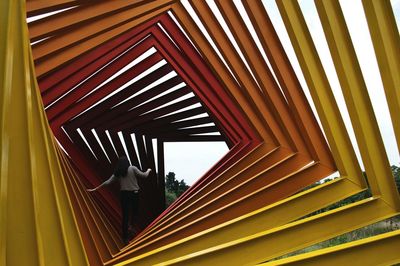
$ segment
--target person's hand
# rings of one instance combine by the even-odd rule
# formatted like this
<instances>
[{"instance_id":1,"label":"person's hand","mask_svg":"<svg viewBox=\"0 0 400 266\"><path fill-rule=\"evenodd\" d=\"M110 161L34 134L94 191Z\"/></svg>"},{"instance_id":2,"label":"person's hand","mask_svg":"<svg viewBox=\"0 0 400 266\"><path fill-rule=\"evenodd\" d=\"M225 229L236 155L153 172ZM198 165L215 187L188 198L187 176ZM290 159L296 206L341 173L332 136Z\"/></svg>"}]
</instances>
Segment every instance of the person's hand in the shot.
<instances>
[{"instance_id":1,"label":"person's hand","mask_svg":"<svg viewBox=\"0 0 400 266\"><path fill-rule=\"evenodd\" d=\"M92 188L94 189L86 189L86 191L91 192L97 191L96 190L96 188Z\"/></svg>"},{"instance_id":2,"label":"person's hand","mask_svg":"<svg viewBox=\"0 0 400 266\"><path fill-rule=\"evenodd\" d=\"M151 168L148 168L147 171L148 174L150 174L152 170Z\"/></svg>"}]
</instances>

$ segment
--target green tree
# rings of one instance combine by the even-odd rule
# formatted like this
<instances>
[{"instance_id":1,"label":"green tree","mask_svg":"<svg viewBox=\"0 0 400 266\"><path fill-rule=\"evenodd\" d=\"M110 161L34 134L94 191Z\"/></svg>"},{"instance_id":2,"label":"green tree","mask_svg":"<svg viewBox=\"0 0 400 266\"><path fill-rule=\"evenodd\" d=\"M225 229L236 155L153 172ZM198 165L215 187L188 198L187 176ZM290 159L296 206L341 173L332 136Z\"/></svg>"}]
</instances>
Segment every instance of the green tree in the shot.
<instances>
[{"instance_id":1,"label":"green tree","mask_svg":"<svg viewBox=\"0 0 400 266\"><path fill-rule=\"evenodd\" d=\"M175 181L176 181L175 177L175 173L171 172L169 172L166 176L165 182L165 186L167 190L172 191L176 190L175 189Z\"/></svg>"},{"instance_id":2,"label":"green tree","mask_svg":"<svg viewBox=\"0 0 400 266\"><path fill-rule=\"evenodd\" d=\"M397 188L400 194L400 167L393 165L391 167L394 177Z\"/></svg>"},{"instance_id":3,"label":"green tree","mask_svg":"<svg viewBox=\"0 0 400 266\"><path fill-rule=\"evenodd\" d=\"M176 177L175 173L171 172L170 172L166 175L165 180L166 205L168 206L174 201L189 188L189 187L182 178L179 182L176 178Z\"/></svg>"},{"instance_id":4,"label":"green tree","mask_svg":"<svg viewBox=\"0 0 400 266\"><path fill-rule=\"evenodd\" d=\"M178 187L178 193L177 195L179 196L185 192L189 187L184 181L183 179L179 182Z\"/></svg>"},{"instance_id":5,"label":"green tree","mask_svg":"<svg viewBox=\"0 0 400 266\"><path fill-rule=\"evenodd\" d=\"M166 206L168 206L172 204L177 198L177 197L175 193L171 192L166 189L165 192L165 196Z\"/></svg>"}]
</instances>

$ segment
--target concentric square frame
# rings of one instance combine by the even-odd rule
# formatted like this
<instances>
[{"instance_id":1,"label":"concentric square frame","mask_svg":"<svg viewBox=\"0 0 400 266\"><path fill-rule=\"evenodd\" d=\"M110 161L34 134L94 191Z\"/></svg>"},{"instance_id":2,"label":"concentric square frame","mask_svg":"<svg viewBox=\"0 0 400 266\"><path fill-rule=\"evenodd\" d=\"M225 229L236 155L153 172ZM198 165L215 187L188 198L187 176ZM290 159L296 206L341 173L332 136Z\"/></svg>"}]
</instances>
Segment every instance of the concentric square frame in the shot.
<instances>
[{"instance_id":1,"label":"concentric square frame","mask_svg":"<svg viewBox=\"0 0 400 266\"><path fill-rule=\"evenodd\" d=\"M180 2L160 0L127 4L119 1L85 5L71 13L74 18L73 30L64 31L70 22L63 15L29 26L29 38L33 41L52 35L56 36L33 48L33 67L27 35L22 18L23 4L8 4L4 10L6 25L16 29L21 39L9 39L2 50L6 55L14 45L15 60L9 55L2 57L2 73L29 73L24 84L7 74L2 76L2 84L14 84L15 90L2 89L2 181L1 221L2 235L2 258L6 263L36 256L40 262L50 262L55 250L64 249L66 254L58 259L71 263L103 265L151 265L155 264L210 265L243 265L260 263L398 214L400 203L374 113L338 1L331 0L315 1L337 72L365 168L368 186L363 176L336 103L297 2L278 0L277 3L317 110L329 147L316 121L266 12L259 1L242 0L277 77L280 89L260 56L250 35L231 1L215 1L249 63L253 79L204 1L190 1L233 74L226 67ZM78 168L56 145L45 120L34 73L39 81L50 73L68 66L72 59L150 19L162 24L181 51L172 53L173 44L168 45L164 57L192 54L183 59L169 58L169 62L186 65L188 60L198 60L196 66L212 74L233 102L237 103L253 132L246 149L225 158L230 162L211 170L126 247L122 249L110 219L84 190L87 184L78 178L89 174L91 168ZM394 51L399 49L399 39L389 2L364 0L363 4L379 64L397 139L400 135L396 112L399 108L399 68ZM398 262L400 258L394 250L399 245L399 230L368 239L281 260L267 262L266 265L301 264L309 265L334 264L351 260L372 264ZM29 188L33 191L34 214L23 213L23 223L10 214L10 210L21 204L11 194L13 186L26 181L9 179L9 159L18 154L30 154L24 159L31 164L27 176L32 178ZM11 142L12 155L7 148L7 136L20 135L10 123L12 113L3 110L27 106L28 117L21 116L20 121L29 131L21 137L28 142L27 147ZM372 190L372 197L325 213L305 218L301 217L368 188ZM18 225L29 222L36 225L25 229L31 242L38 242L39 249L22 249L18 259L15 252L19 236L7 230L14 223ZM35 14L70 5L70 1L60 1L54 7L42 1L27 1L27 14ZM295 194L304 187L338 170L340 177L326 184ZM170 41L156 28L152 33L160 51ZM192 42L191 46L170 16L163 13L170 10ZM63 236L63 240L43 232L43 224L54 225L50 232ZM55 137L61 124L50 121ZM23 199L22 209L28 208L30 198ZM22 98L21 91L29 91L33 97ZM49 176L53 186L49 188L43 181ZM374 252L373 259L365 257L364 251ZM70 155L80 157L79 152L70 149ZM48 215L40 216L43 210L50 210ZM50 211L59 214L60 223ZM47 198L46 190L56 195ZM41 144L46 146L46 152L40 151ZM21 58L21 64L9 64ZM40 137L43 141L34 141L33 136ZM133 16L125 20L129 11ZM91 28L91 36L84 35ZM6 102L11 98L15 106ZM68 206L72 206L73 213L68 211ZM203 101L213 101L207 96ZM94 17L87 17L89 10ZM53 243L50 249L45 243Z\"/></svg>"}]
</instances>

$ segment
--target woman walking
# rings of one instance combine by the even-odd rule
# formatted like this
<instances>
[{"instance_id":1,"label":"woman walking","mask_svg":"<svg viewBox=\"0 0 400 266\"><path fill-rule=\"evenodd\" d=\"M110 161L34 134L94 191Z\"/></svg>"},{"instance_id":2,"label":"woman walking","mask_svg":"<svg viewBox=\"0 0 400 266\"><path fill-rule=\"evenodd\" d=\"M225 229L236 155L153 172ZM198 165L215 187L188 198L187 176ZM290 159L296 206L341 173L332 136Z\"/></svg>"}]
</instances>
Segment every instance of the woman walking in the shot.
<instances>
[{"instance_id":1,"label":"woman walking","mask_svg":"<svg viewBox=\"0 0 400 266\"><path fill-rule=\"evenodd\" d=\"M119 181L120 185L120 199L122 211L122 237L124 244L128 244L129 240L128 229L129 222L132 216L137 217L138 212L139 196L138 194L140 189L138 184L137 177L144 178L148 177L152 169L149 169L145 172L140 171L136 166L131 166L127 157L123 156L118 159L116 167L113 174L109 179L105 181L97 187L92 189L87 189L87 191L91 192L95 191L104 186L111 184L116 181Z\"/></svg>"}]
</instances>

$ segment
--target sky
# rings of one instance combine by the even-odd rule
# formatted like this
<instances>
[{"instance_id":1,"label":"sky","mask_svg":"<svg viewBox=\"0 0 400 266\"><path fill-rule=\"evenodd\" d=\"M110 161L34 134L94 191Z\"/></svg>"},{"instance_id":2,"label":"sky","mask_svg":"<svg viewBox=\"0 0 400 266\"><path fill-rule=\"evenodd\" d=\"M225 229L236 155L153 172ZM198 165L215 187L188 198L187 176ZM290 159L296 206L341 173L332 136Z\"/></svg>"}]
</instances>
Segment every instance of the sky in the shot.
<instances>
[{"instance_id":1,"label":"sky","mask_svg":"<svg viewBox=\"0 0 400 266\"><path fill-rule=\"evenodd\" d=\"M172 172L176 173L176 178L179 180L183 179L188 185L192 185L197 180L224 156L228 151L227 145L223 142L214 142L210 143L200 142L196 142L188 143L181 142L177 143L165 143L164 149L165 155L165 173Z\"/></svg>"},{"instance_id":2,"label":"sky","mask_svg":"<svg viewBox=\"0 0 400 266\"><path fill-rule=\"evenodd\" d=\"M378 122L390 164L400 165L400 160L384 92L368 29L360 0L341 0L340 2L364 77ZM165 143L165 173L174 172L178 180L184 179L187 184L191 185L228 152L227 144L218 142L206 143ZM299 2L317 49L344 120L361 166L362 164L352 128L336 74L325 39L320 36L324 36L313 1L309 0L300 0ZM315 113L314 107L303 76L276 6L275 1L265 0L263 2L292 64ZM399 28L400 14L400 0L392 0L391 2L395 15L397 24ZM212 0L206 0L212 6ZM235 3L240 4L240 2L235 0Z\"/></svg>"}]
</instances>

